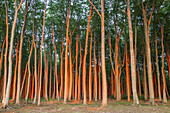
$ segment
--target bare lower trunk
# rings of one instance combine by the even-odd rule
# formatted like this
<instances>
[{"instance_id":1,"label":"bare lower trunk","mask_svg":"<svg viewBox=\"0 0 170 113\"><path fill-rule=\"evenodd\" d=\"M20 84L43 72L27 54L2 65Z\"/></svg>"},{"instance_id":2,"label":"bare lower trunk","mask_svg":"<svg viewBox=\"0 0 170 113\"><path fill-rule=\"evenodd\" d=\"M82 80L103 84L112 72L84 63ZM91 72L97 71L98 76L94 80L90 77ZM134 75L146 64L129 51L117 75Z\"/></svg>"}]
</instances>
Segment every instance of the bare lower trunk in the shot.
<instances>
[{"instance_id":1,"label":"bare lower trunk","mask_svg":"<svg viewBox=\"0 0 170 113\"><path fill-rule=\"evenodd\" d=\"M30 66L30 62L33 48L34 44L34 36L33 34L33 39L30 52L28 62L28 75L29 73L28 77L28 81L27 84L28 82L27 87L27 91L25 100L26 104L28 101L28 97L30 85L30 79L31 75Z\"/></svg>"}]
</instances>

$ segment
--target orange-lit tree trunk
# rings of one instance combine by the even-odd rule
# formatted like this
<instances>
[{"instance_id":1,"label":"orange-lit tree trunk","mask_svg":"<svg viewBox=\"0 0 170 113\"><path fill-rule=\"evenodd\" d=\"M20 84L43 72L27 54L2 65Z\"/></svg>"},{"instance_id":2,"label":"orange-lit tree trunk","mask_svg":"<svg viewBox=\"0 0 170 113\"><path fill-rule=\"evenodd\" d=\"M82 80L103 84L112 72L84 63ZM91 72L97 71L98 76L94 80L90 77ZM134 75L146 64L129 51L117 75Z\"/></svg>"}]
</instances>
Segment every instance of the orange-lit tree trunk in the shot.
<instances>
[{"instance_id":1,"label":"orange-lit tree trunk","mask_svg":"<svg viewBox=\"0 0 170 113\"><path fill-rule=\"evenodd\" d=\"M38 78L37 71L37 47L38 39L37 41L37 36L36 34L36 39L37 43L36 44L34 39L34 50L35 54L34 59L34 66L35 80L35 88L34 99L33 103L35 104L37 99L37 95L38 85L38 81L37 76ZM33 36L34 34L34 26L33 28ZM37 27L37 34L38 32L38 28L40 27ZM33 23L34 25L34 22Z\"/></svg>"},{"instance_id":2,"label":"orange-lit tree trunk","mask_svg":"<svg viewBox=\"0 0 170 113\"><path fill-rule=\"evenodd\" d=\"M77 96L78 82L78 38L79 36L77 34L76 41L76 68L75 72L76 70L75 79L75 100L77 100Z\"/></svg>"},{"instance_id":3,"label":"orange-lit tree trunk","mask_svg":"<svg viewBox=\"0 0 170 113\"><path fill-rule=\"evenodd\" d=\"M79 72L78 85L78 100L80 100L81 92L81 68L82 60L81 47L81 42L79 37L80 47L80 57L79 68Z\"/></svg>"},{"instance_id":4,"label":"orange-lit tree trunk","mask_svg":"<svg viewBox=\"0 0 170 113\"><path fill-rule=\"evenodd\" d=\"M143 12L144 20L144 29L146 44L146 51L147 65L148 74L149 88L150 101L153 106L155 104L154 97L154 93L153 89L154 91L153 86L152 73L151 58L151 52L150 48L149 33L150 32L149 29L151 20L153 11L154 11L154 5L155 1L153 1L152 10L151 12L149 22L147 19L147 10L146 12L147 6L144 7L143 2L142 3Z\"/></svg>"},{"instance_id":5,"label":"orange-lit tree trunk","mask_svg":"<svg viewBox=\"0 0 170 113\"><path fill-rule=\"evenodd\" d=\"M58 86L58 81L57 68L57 52L55 43L54 38L54 29L52 25L53 33L52 32L53 36L53 44L55 52L55 65L54 74L56 77L56 96L59 101L59 99Z\"/></svg>"},{"instance_id":6,"label":"orange-lit tree trunk","mask_svg":"<svg viewBox=\"0 0 170 113\"><path fill-rule=\"evenodd\" d=\"M96 44L95 39L95 35L94 38L94 48L93 52L94 50L93 54L94 52L93 58L94 56L93 60L94 64L94 76L95 80L94 78L95 82L94 81L95 85L95 101L97 101L97 94L98 96L97 91L98 88L97 85L98 87L97 83L98 85L97 81L97 77L96 64L96 59L95 46L95 42Z\"/></svg>"},{"instance_id":7,"label":"orange-lit tree trunk","mask_svg":"<svg viewBox=\"0 0 170 113\"><path fill-rule=\"evenodd\" d=\"M63 86L63 37L62 40L61 46L61 50L60 54L61 52L60 58L61 56L61 64L60 68L61 78L60 91L60 98L63 97L63 89L64 91Z\"/></svg>"},{"instance_id":8,"label":"orange-lit tree trunk","mask_svg":"<svg viewBox=\"0 0 170 113\"><path fill-rule=\"evenodd\" d=\"M3 91L3 98L2 103L6 102L5 101L6 89L7 75L7 60L8 56L7 58L8 50L8 31L9 27L8 22L8 11L6 3L6 0L5 2L6 16L6 47L4 58L5 57L4 65L5 63L4 68L4 76L3 80L4 78Z\"/></svg>"},{"instance_id":9,"label":"orange-lit tree trunk","mask_svg":"<svg viewBox=\"0 0 170 113\"><path fill-rule=\"evenodd\" d=\"M84 69L82 69L83 73L82 71L83 83L83 94L84 98L83 103L85 106L87 104L86 91L86 71L85 73L86 69L86 61L87 53L88 39L89 29L91 17L92 10L92 6L91 6L89 15L87 27L86 36L85 48L84 51L83 64L82 68Z\"/></svg>"},{"instance_id":10,"label":"orange-lit tree trunk","mask_svg":"<svg viewBox=\"0 0 170 113\"><path fill-rule=\"evenodd\" d=\"M129 63L128 59L129 61L128 55L127 44L126 31L126 27L125 30L125 45L126 59L126 81L127 91L128 101L130 101L130 85L129 81L130 83L129 70L129 65L128 67Z\"/></svg>"},{"instance_id":11,"label":"orange-lit tree trunk","mask_svg":"<svg viewBox=\"0 0 170 113\"><path fill-rule=\"evenodd\" d=\"M45 7L44 15L43 20L43 25L42 34L41 47L40 60L40 71L39 84L38 98L38 105L40 105L40 101L41 91L41 87L42 79L41 81L42 77L42 49L44 38L44 32L45 24L45 20L46 10L47 0L46 0Z\"/></svg>"},{"instance_id":12,"label":"orange-lit tree trunk","mask_svg":"<svg viewBox=\"0 0 170 113\"><path fill-rule=\"evenodd\" d=\"M156 60L157 74L158 87L158 91L159 101L162 101L161 93L160 86L160 74L159 69L158 56L157 43L157 39L156 28L155 31L155 48L156 56Z\"/></svg>"},{"instance_id":13,"label":"orange-lit tree trunk","mask_svg":"<svg viewBox=\"0 0 170 113\"><path fill-rule=\"evenodd\" d=\"M48 84L48 70L47 71L48 63L47 63L48 61L47 61L47 56L46 56L46 46L45 46L45 42L44 42L44 81L45 83L44 83L45 84L43 88L44 88L44 98L45 98L45 100L47 100L48 101L48 94L47 94L47 89L49 89L47 88L48 87L47 84ZM48 48L48 47L47 47ZM48 50L48 49L47 50Z\"/></svg>"},{"instance_id":14,"label":"orange-lit tree trunk","mask_svg":"<svg viewBox=\"0 0 170 113\"><path fill-rule=\"evenodd\" d=\"M163 84L163 102L166 103L167 103L166 91L165 87L166 89L166 78L164 72L164 46L163 41L164 33L164 29L162 25L161 27L161 39L162 53L162 70Z\"/></svg>"},{"instance_id":15,"label":"orange-lit tree trunk","mask_svg":"<svg viewBox=\"0 0 170 113\"><path fill-rule=\"evenodd\" d=\"M21 0L19 7L17 5L17 0L15 0L15 12L14 21L12 26L11 37L10 45L9 54L9 67L8 71L9 69L8 74L8 79L7 88L5 96L5 100L3 102L3 106L4 108L8 107L9 99L10 88L12 79L12 58L13 44L14 40L15 28L17 20L17 15L20 8L22 4L23 0Z\"/></svg>"},{"instance_id":16,"label":"orange-lit tree trunk","mask_svg":"<svg viewBox=\"0 0 170 113\"><path fill-rule=\"evenodd\" d=\"M100 63L100 52L98 56L99 58L99 64L98 62L99 66L98 68L99 74L99 100L101 100L101 76Z\"/></svg>"},{"instance_id":17,"label":"orange-lit tree trunk","mask_svg":"<svg viewBox=\"0 0 170 113\"><path fill-rule=\"evenodd\" d=\"M49 87L49 98L51 98L51 83L52 71L52 45L50 45L50 74Z\"/></svg>"},{"instance_id":18,"label":"orange-lit tree trunk","mask_svg":"<svg viewBox=\"0 0 170 113\"><path fill-rule=\"evenodd\" d=\"M140 74L139 69L139 65L137 65L137 70L138 82L139 94L140 98L142 94L141 93L141 85Z\"/></svg>"},{"instance_id":19,"label":"orange-lit tree trunk","mask_svg":"<svg viewBox=\"0 0 170 113\"><path fill-rule=\"evenodd\" d=\"M17 71L18 57L18 49L19 43L17 43L16 54L16 60L15 69L14 76L13 80L14 78L13 83L13 89L12 100L11 100L12 102L15 98L16 92L16 77Z\"/></svg>"},{"instance_id":20,"label":"orange-lit tree trunk","mask_svg":"<svg viewBox=\"0 0 170 113\"><path fill-rule=\"evenodd\" d=\"M69 66L70 64L69 69L70 73L69 76L70 74L70 79L69 84L70 82L69 87L69 93L68 98L70 101L72 96L73 82L73 68L72 64L73 66L72 61L72 50L71 52L72 47L71 49L72 43L72 36L74 32L75 28L71 34L71 30L70 33L69 46Z\"/></svg>"},{"instance_id":21,"label":"orange-lit tree trunk","mask_svg":"<svg viewBox=\"0 0 170 113\"><path fill-rule=\"evenodd\" d=\"M68 35L69 25L70 11L70 7L69 5L69 10L67 16L67 21L66 25L67 23L66 36L66 41L65 54L65 83L64 88L65 86L64 91L64 103L66 104L68 92L68 81L67 83L68 79L68 46L69 36Z\"/></svg>"},{"instance_id":22,"label":"orange-lit tree trunk","mask_svg":"<svg viewBox=\"0 0 170 113\"><path fill-rule=\"evenodd\" d=\"M136 69L135 58L135 54L133 44L133 32L131 19L130 8L130 0L128 0L127 3L127 12L128 20L129 32L130 46L130 51L131 65L131 71L132 85L133 99L133 103L135 104L139 104L138 96L137 96L136 81Z\"/></svg>"},{"instance_id":23,"label":"orange-lit tree trunk","mask_svg":"<svg viewBox=\"0 0 170 113\"><path fill-rule=\"evenodd\" d=\"M101 0L101 56L102 70L102 106L106 106L107 104L107 81L106 76L105 61L105 35L104 20L104 0Z\"/></svg>"},{"instance_id":24,"label":"orange-lit tree trunk","mask_svg":"<svg viewBox=\"0 0 170 113\"><path fill-rule=\"evenodd\" d=\"M32 52L34 45L34 36L33 34L33 39L30 52L28 60L28 80L27 84L28 82L27 87L27 91L25 100L26 104L28 101L28 97L30 85L30 80L31 74L30 67L30 63ZM33 27L34 27L34 26L33 25Z\"/></svg>"},{"instance_id":25,"label":"orange-lit tree trunk","mask_svg":"<svg viewBox=\"0 0 170 113\"><path fill-rule=\"evenodd\" d=\"M17 83L17 93L16 100L16 104L20 105L20 95L21 81L21 68L22 54L22 48L23 42L25 31L27 18L28 10L28 3L26 3L25 13L24 18L24 22L22 28L20 39L19 55L18 64L18 76L17 80L18 78Z\"/></svg>"},{"instance_id":26,"label":"orange-lit tree trunk","mask_svg":"<svg viewBox=\"0 0 170 113\"><path fill-rule=\"evenodd\" d=\"M6 37L3 42L2 49L1 49L1 57L0 57L0 79L1 79L2 65L3 64L3 52L4 52L4 46L6 41ZM18 44L17 44L18 45ZM17 46L18 47L18 46Z\"/></svg>"},{"instance_id":27,"label":"orange-lit tree trunk","mask_svg":"<svg viewBox=\"0 0 170 113\"><path fill-rule=\"evenodd\" d=\"M92 30L91 32L91 36L90 49L90 51L89 49L90 53L89 56L90 54L89 59L90 59L89 62L89 101L92 101L92 57L91 59L92 53Z\"/></svg>"},{"instance_id":28,"label":"orange-lit tree trunk","mask_svg":"<svg viewBox=\"0 0 170 113\"><path fill-rule=\"evenodd\" d=\"M27 71L28 67L27 69L28 63L28 61L25 68L24 76L22 82L20 93L19 97L20 96L21 99L23 89L24 87L24 85L27 73L28 69ZM25 87L26 89L26 86Z\"/></svg>"}]
</instances>

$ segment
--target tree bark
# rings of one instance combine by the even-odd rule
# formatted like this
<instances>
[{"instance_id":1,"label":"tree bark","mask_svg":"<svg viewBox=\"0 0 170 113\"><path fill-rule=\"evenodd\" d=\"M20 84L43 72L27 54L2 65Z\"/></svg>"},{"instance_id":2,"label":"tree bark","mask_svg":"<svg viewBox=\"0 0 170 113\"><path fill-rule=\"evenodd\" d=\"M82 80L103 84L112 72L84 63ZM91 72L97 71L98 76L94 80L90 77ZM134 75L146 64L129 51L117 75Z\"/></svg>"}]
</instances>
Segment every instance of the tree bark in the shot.
<instances>
[{"instance_id":1,"label":"tree bark","mask_svg":"<svg viewBox=\"0 0 170 113\"><path fill-rule=\"evenodd\" d=\"M8 76L8 80L6 93L5 98L3 105L4 109L5 108L8 106L9 100L9 96L11 83L12 77L12 56L13 46L14 38L15 30L17 19L17 14L22 4L23 0L21 1L19 7L17 7L17 0L15 0L15 12L14 21L12 26L11 37L10 45L9 54L9 65Z\"/></svg>"},{"instance_id":2,"label":"tree bark","mask_svg":"<svg viewBox=\"0 0 170 113\"><path fill-rule=\"evenodd\" d=\"M65 54L65 83L64 88L65 86L64 91L64 104L66 104L68 92L68 46L69 36L68 35L69 25L70 11L70 7L69 5L69 10L67 16L67 23L66 36L66 41Z\"/></svg>"},{"instance_id":3,"label":"tree bark","mask_svg":"<svg viewBox=\"0 0 170 113\"><path fill-rule=\"evenodd\" d=\"M102 106L107 106L107 81L106 76L105 61L105 35L104 20L104 0L101 0L101 56L102 70L102 98L103 96L102 101Z\"/></svg>"},{"instance_id":4,"label":"tree bark","mask_svg":"<svg viewBox=\"0 0 170 113\"><path fill-rule=\"evenodd\" d=\"M27 13L28 9L28 5L26 2L26 6L25 11L26 12L24 16L24 22L22 28L20 39L19 55L18 66L18 74L17 89L16 104L20 105L20 95L21 81L21 69L22 55L22 50L23 40L24 38L26 25L27 17L28 11Z\"/></svg>"},{"instance_id":5,"label":"tree bark","mask_svg":"<svg viewBox=\"0 0 170 113\"><path fill-rule=\"evenodd\" d=\"M42 76L42 48L44 39L44 35L45 21L45 16L46 12L47 0L46 0L45 7L44 15L43 22L42 36L41 44L41 48L40 59L40 71L39 84L38 98L38 103L36 104L40 105L40 101L41 91L41 86L42 80L41 82Z\"/></svg>"},{"instance_id":6,"label":"tree bark","mask_svg":"<svg viewBox=\"0 0 170 113\"><path fill-rule=\"evenodd\" d=\"M155 30L155 52L156 52L157 80L158 81L158 96L159 96L159 101L162 101L162 97L161 97L161 90L160 90L160 75L159 74L161 73L159 72L159 63L158 64L157 35ZM155 29L156 30L156 29Z\"/></svg>"},{"instance_id":7,"label":"tree bark","mask_svg":"<svg viewBox=\"0 0 170 113\"><path fill-rule=\"evenodd\" d=\"M163 102L166 103L167 103L166 91L165 86L166 88L166 77L164 75L164 46L163 41L164 33L164 29L162 25L161 27L161 35L162 35L161 39L162 53L162 70L163 84Z\"/></svg>"},{"instance_id":8,"label":"tree bark","mask_svg":"<svg viewBox=\"0 0 170 113\"><path fill-rule=\"evenodd\" d=\"M138 96L137 96L136 81L136 70L135 57L133 43L133 35L132 24L131 20L130 7L130 0L128 0L127 3L127 12L128 20L129 32L130 46L130 51L131 65L131 70L132 84L133 99L133 104L139 104Z\"/></svg>"}]
</instances>

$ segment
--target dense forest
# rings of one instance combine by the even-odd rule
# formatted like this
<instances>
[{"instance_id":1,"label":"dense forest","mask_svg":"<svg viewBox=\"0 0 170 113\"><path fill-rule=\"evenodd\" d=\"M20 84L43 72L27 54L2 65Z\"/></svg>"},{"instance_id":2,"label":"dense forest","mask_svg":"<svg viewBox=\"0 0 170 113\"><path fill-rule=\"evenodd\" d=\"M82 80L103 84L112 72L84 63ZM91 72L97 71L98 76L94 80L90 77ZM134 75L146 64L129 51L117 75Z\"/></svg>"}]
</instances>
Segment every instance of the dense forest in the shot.
<instances>
[{"instance_id":1,"label":"dense forest","mask_svg":"<svg viewBox=\"0 0 170 113\"><path fill-rule=\"evenodd\" d=\"M128 102L133 101L133 105L140 105L140 100L146 100L150 105L154 105L158 102L167 103L170 92L170 54L169 19L170 3L166 0L0 0L0 11L0 100L3 108L8 108L10 103L15 103L19 105L30 102L34 104L41 105L41 99L48 101L53 98L57 101L62 101L65 105L70 101L79 101L86 105L90 102L101 100L101 106L107 106L108 99L115 99L116 101L127 100Z\"/></svg>"}]
</instances>

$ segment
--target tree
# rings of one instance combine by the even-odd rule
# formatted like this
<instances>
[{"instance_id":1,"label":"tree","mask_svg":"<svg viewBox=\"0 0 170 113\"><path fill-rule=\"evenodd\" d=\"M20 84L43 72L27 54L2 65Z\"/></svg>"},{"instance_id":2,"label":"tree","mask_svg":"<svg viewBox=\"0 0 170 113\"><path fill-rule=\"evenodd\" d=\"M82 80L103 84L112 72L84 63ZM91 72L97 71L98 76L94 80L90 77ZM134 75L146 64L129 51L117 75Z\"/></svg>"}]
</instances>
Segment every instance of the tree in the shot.
<instances>
[{"instance_id":1,"label":"tree","mask_svg":"<svg viewBox=\"0 0 170 113\"><path fill-rule=\"evenodd\" d=\"M15 0L15 13L14 20L11 33L10 50L9 48L10 52L9 50L9 63L8 76L8 80L6 93L5 98L3 105L4 108L8 107L9 99L10 88L11 84L12 76L12 54L13 46L14 38L15 30L17 19L17 14L22 4L23 0L21 0L19 7L17 7L17 0Z\"/></svg>"},{"instance_id":2,"label":"tree","mask_svg":"<svg viewBox=\"0 0 170 113\"><path fill-rule=\"evenodd\" d=\"M132 87L133 89L132 88L133 94L133 103L135 104L139 104L139 102L136 89L136 70L135 57L133 43L133 34L132 25L130 11L130 0L128 0L127 3L127 12L128 20L129 32L130 46L130 54L131 58L130 56L131 60L131 71L132 83Z\"/></svg>"}]
</instances>

